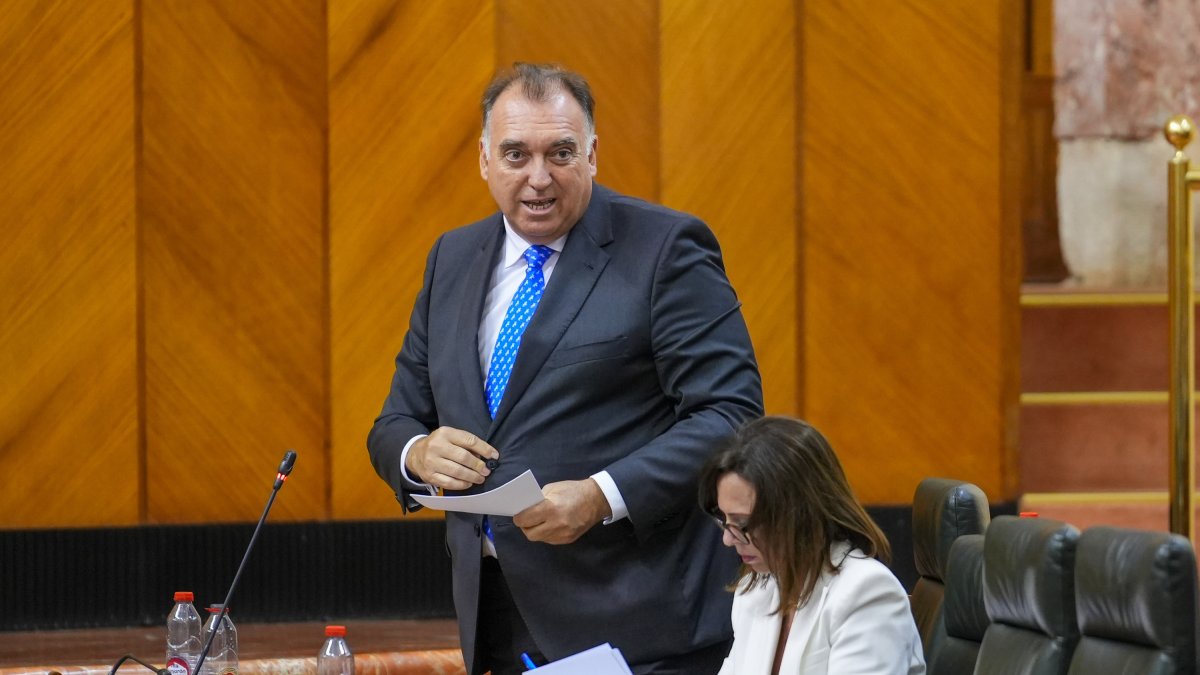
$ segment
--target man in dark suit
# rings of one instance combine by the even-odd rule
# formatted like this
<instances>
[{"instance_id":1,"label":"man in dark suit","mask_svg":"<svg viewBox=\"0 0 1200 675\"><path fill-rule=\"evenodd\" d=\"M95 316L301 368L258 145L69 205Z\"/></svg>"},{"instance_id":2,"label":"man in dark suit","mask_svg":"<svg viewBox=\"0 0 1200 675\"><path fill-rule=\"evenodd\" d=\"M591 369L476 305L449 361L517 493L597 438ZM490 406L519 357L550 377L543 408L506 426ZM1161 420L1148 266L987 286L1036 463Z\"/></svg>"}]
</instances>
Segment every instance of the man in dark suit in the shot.
<instances>
[{"instance_id":1,"label":"man in dark suit","mask_svg":"<svg viewBox=\"0 0 1200 675\"><path fill-rule=\"evenodd\" d=\"M491 490L530 468L543 487L544 501L511 518L446 513L447 539L464 660L470 673L521 673L523 653L542 664L606 641L621 649L636 673L716 673L730 645L730 595L723 587L734 578L737 559L720 550L720 532L696 506L696 476L714 443L762 412L761 383L738 300L726 277L718 243L699 219L595 186L596 154L592 96L583 78L555 66L520 65L496 79L484 94L480 170L501 212L441 236L430 254L388 397L367 441L373 464L407 510L417 507L410 494L440 488L453 495Z\"/></svg>"}]
</instances>

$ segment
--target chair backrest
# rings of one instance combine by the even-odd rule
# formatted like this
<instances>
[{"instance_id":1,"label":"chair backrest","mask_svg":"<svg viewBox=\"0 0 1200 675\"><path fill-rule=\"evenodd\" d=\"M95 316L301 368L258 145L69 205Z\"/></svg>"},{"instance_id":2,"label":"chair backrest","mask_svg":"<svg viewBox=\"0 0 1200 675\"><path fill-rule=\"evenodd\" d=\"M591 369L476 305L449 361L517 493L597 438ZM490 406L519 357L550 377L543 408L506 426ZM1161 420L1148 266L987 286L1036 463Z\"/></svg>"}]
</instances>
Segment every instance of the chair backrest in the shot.
<instances>
[{"instance_id":1,"label":"chair backrest","mask_svg":"<svg viewBox=\"0 0 1200 675\"><path fill-rule=\"evenodd\" d=\"M989 624L983 597L984 534L960 536L951 546L946 565L945 590L943 612L946 635L933 660L927 661L929 675L971 675L974 671L981 641Z\"/></svg>"},{"instance_id":2,"label":"chair backrest","mask_svg":"<svg viewBox=\"0 0 1200 675\"><path fill-rule=\"evenodd\" d=\"M990 524L984 541L984 598L989 624L980 647L975 673L981 675L1021 673L1025 675L1062 675L1066 673L1078 636L1075 612L1074 575L1078 529L1056 520L1000 516Z\"/></svg>"},{"instance_id":3,"label":"chair backrest","mask_svg":"<svg viewBox=\"0 0 1200 675\"><path fill-rule=\"evenodd\" d=\"M920 482L915 492L913 506L913 545L916 570L919 576L911 594L911 606L921 639L927 664L934 660L945 636L945 630L942 615L946 563L952 543L960 536L983 533L990 519L987 496L974 484L943 478L926 478Z\"/></svg>"},{"instance_id":4,"label":"chair backrest","mask_svg":"<svg viewBox=\"0 0 1200 675\"><path fill-rule=\"evenodd\" d=\"M1193 548L1186 538L1165 533L1107 527L1092 527L1080 536L1077 555L1075 596L1078 621L1081 637L1070 666L1070 674L1099 673L1150 675L1193 674L1197 665L1196 614L1196 562Z\"/></svg>"}]
</instances>

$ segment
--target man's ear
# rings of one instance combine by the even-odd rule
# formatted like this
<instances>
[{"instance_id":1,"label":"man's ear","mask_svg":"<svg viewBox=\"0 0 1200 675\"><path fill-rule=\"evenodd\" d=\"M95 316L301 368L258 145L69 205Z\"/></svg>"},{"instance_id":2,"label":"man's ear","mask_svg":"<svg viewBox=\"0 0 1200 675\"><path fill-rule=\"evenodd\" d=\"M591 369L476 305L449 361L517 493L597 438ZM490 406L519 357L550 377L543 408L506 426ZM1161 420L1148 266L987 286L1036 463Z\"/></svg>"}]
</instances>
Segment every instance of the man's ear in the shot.
<instances>
[{"instance_id":1,"label":"man's ear","mask_svg":"<svg viewBox=\"0 0 1200 675\"><path fill-rule=\"evenodd\" d=\"M594 177L597 173L597 158L598 136L593 136L588 152L588 162L590 166L590 175Z\"/></svg>"},{"instance_id":2,"label":"man's ear","mask_svg":"<svg viewBox=\"0 0 1200 675\"><path fill-rule=\"evenodd\" d=\"M479 144L479 161L481 178L486 181L488 180L488 160L486 150L483 139L480 139Z\"/></svg>"}]
</instances>

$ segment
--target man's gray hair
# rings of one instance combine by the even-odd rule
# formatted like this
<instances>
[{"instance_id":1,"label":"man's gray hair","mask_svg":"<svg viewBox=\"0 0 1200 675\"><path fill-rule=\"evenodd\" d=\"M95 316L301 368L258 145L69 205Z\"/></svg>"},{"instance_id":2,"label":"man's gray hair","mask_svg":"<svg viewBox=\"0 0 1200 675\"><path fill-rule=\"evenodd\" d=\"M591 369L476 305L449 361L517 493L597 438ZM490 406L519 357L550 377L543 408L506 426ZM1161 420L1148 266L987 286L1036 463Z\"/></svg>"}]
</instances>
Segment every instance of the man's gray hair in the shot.
<instances>
[{"instance_id":1,"label":"man's gray hair","mask_svg":"<svg viewBox=\"0 0 1200 675\"><path fill-rule=\"evenodd\" d=\"M523 95L530 101L543 103L562 90L573 97L583 110L585 119L585 144L589 150L595 135L594 109L595 102L587 81L580 75L554 64L535 64L516 62L513 67L498 74L486 88L481 100L482 122L482 139L485 153L489 153L491 113L496 101L503 92L515 85L521 86Z\"/></svg>"}]
</instances>

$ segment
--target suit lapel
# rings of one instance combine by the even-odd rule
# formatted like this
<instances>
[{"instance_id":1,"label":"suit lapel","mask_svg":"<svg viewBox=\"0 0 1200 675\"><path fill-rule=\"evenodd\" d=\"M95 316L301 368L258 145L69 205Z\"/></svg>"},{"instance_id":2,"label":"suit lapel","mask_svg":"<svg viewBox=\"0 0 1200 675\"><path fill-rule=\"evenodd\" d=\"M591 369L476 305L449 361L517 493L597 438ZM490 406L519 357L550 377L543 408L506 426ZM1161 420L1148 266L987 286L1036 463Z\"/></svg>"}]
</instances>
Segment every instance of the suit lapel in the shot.
<instances>
[{"instance_id":1,"label":"suit lapel","mask_svg":"<svg viewBox=\"0 0 1200 675\"><path fill-rule=\"evenodd\" d=\"M514 366L499 409L493 422L489 437L501 423L532 382L586 301L609 259L602 247L612 241L607 191L596 185L588 209L569 235L541 301L523 335Z\"/></svg>"},{"instance_id":2,"label":"suit lapel","mask_svg":"<svg viewBox=\"0 0 1200 675\"><path fill-rule=\"evenodd\" d=\"M483 376L481 372L478 339L484 301L490 285L491 275L504 240L504 230L501 218L497 215L492 236L481 236L478 251L467 263L462 299L457 325L456 342L454 346L467 408L470 412L476 429L487 429L492 423L487 408Z\"/></svg>"},{"instance_id":3,"label":"suit lapel","mask_svg":"<svg viewBox=\"0 0 1200 675\"><path fill-rule=\"evenodd\" d=\"M818 619L824 607L829 588L827 575L823 573L807 603L802 607L798 608L793 618L781 663L780 672L798 672L808 651L822 647L820 643L827 640L828 636L815 636ZM775 636L779 636L777 627Z\"/></svg>"},{"instance_id":4,"label":"suit lapel","mask_svg":"<svg viewBox=\"0 0 1200 675\"><path fill-rule=\"evenodd\" d=\"M823 570L807 603L802 607L798 608L793 620L781 665L780 672L799 672L810 652L818 650L827 645L831 637L827 632L818 633L818 619L825 610L831 585L837 576ZM847 541L835 541L830 548L830 560L840 566L852 548Z\"/></svg>"},{"instance_id":5,"label":"suit lapel","mask_svg":"<svg viewBox=\"0 0 1200 675\"><path fill-rule=\"evenodd\" d=\"M768 587L757 591L763 594L762 601L757 608L758 612L752 619L754 625L747 633L748 643L741 653L746 657L743 665L747 673L770 673L774 661L780 631L782 624L782 615L771 613L778 603L778 588L772 579ZM736 639L743 639L742 635L736 635Z\"/></svg>"}]
</instances>

